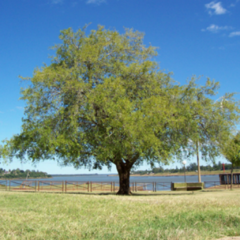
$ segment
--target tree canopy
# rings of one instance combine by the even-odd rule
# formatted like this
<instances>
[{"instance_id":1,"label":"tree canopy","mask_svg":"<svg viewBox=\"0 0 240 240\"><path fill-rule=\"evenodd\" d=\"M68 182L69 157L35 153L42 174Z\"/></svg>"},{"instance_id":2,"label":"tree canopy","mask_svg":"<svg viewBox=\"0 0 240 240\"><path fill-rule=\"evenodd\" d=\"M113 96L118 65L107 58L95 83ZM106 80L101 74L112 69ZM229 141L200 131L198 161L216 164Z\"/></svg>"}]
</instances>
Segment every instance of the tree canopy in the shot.
<instances>
[{"instance_id":1,"label":"tree canopy","mask_svg":"<svg viewBox=\"0 0 240 240\"><path fill-rule=\"evenodd\" d=\"M240 166L240 132L239 132L235 135L231 136L228 140L229 141L224 142L221 147L222 147L222 153L225 158L230 162L231 162L233 167L238 166Z\"/></svg>"},{"instance_id":2,"label":"tree canopy","mask_svg":"<svg viewBox=\"0 0 240 240\"><path fill-rule=\"evenodd\" d=\"M208 87L211 82L207 82L206 86L197 86L196 82L189 82L188 88L192 85L189 93L191 101L189 101L189 105L192 109L191 111L192 117L191 121L195 121L193 127L190 125L187 132L191 132L191 136L189 140L188 153L190 155L197 155L198 170L198 174L199 182L201 182L200 167L200 160L199 151L201 154L201 158L206 161L214 161L216 157L220 155L221 151L221 144L227 141L236 127L235 125L238 121L239 103L234 101L234 94L232 93L225 94L221 99L221 101L214 101L209 97L215 95L219 87L219 83L212 84L212 87Z\"/></svg>"},{"instance_id":3,"label":"tree canopy","mask_svg":"<svg viewBox=\"0 0 240 240\"><path fill-rule=\"evenodd\" d=\"M26 158L34 162L47 159L55 159L65 165L71 164L75 167L101 168L104 164L111 168L111 164L115 164L120 177L120 187L119 194L130 194L129 179L130 169L145 160L153 166L155 162L167 163L175 158L181 158L183 153L190 153L189 140L206 139L207 135L211 140L217 135L219 140L224 139L237 121L239 109L231 94L225 96L228 100L227 107L223 109L210 98L215 94L219 84L208 79L205 86L197 86L194 77L185 85L179 85L172 80L170 75L160 71L158 64L153 58L157 55L156 48L151 46L147 47L143 44L143 34L127 28L123 34L100 27L96 30L92 30L88 36L84 28L74 32L71 28L61 31L60 37L62 44L54 46L56 53L50 65L35 69L33 77L28 79L30 82L29 86L21 91L22 99L26 101L25 115L22 126L22 132L5 142L2 152L3 157L16 157L22 160ZM209 130L201 128L202 124L207 125Z\"/></svg>"}]
</instances>

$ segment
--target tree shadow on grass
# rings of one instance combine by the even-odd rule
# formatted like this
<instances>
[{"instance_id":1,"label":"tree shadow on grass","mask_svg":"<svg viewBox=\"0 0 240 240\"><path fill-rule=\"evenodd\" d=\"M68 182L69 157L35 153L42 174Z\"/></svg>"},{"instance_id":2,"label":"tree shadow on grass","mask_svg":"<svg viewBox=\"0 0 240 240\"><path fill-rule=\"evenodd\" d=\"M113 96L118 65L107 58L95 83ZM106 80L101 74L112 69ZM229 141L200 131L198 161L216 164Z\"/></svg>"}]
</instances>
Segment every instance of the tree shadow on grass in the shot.
<instances>
[{"instance_id":1,"label":"tree shadow on grass","mask_svg":"<svg viewBox=\"0 0 240 240\"><path fill-rule=\"evenodd\" d=\"M11 191L9 192L26 193L32 194L37 193L51 194L68 195L76 195L95 196L121 196L140 197L145 197L164 196L166 195L171 196L189 195L193 195L202 192L213 192L213 190L211 191L206 191L202 190L204 191L188 191L178 192L172 191L146 192L134 192L130 195L117 195L115 191L115 193L113 192L60 192L42 191Z\"/></svg>"},{"instance_id":2,"label":"tree shadow on grass","mask_svg":"<svg viewBox=\"0 0 240 240\"><path fill-rule=\"evenodd\" d=\"M116 192L71 192L63 192L39 191L0 191L3 192L10 192L27 193L31 194L38 193L53 194L57 194L72 195L70 194L77 195L96 196L123 196L140 197L138 196L145 197L164 196L166 195L169 196L191 195L202 193L215 192L221 192L225 190L215 189L210 189L212 190L203 189L205 190L191 191L168 191L148 192L141 191L137 192L132 192L132 194L130 195L117 195Z\"/></svg>"}]
</instances>

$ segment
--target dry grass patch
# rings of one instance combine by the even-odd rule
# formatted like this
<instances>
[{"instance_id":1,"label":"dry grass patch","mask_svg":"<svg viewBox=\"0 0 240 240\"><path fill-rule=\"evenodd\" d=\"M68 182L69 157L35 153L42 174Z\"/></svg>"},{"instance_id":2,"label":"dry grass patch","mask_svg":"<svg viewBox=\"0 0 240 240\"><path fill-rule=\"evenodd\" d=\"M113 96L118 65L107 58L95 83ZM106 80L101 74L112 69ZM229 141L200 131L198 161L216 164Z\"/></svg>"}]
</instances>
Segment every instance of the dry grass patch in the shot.
<instances>
[{"instance_id":1,"label":"dry grass patch","mask_svg":"<svg viewBox=\"0 0 240 240\"><path fill-rule=\"evenodd\" d=\"M216 239L225 236L235 236L240 235L239 221L240 219L240 190L235 190L231 191L206 191L193 193L189 192L175 193L167 192L145 195L139 193L132 196L118 196L111 194L104 195L96 194L71 194L4 192L0 192L0 239Z\"/></svg>"}]
</instances>

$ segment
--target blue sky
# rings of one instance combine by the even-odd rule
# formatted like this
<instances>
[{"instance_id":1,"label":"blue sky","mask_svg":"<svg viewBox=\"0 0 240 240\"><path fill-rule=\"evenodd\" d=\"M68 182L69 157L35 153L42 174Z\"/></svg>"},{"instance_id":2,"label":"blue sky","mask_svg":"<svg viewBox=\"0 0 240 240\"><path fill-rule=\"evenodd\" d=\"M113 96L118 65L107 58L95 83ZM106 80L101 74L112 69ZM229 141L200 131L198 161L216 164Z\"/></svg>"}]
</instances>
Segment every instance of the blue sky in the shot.
<instances>
[{"instance_id":1,"label":"blue sky","mask_svg":"<svg viewBox=\"0 0 240 240\"><path fill-rule=\"evenodd\" d=\"M124 33L124 27L138 30L145 33L145 45L159 46L157 59L162 70L174 73L173 78L183 85L193 75L202 76L198 84L203 84L207 76L220 82L221 87L217 98L228 92L239 92L240 86L240 0L226 0L220 1L200 0L78 0L9 0L0 2L0 27L1 31L0 48L0 141L20 132L21 128L21 120L23 116L24 102L19 101L20 93L20 88L24 86L18 77L19 75L31 77L34 69L50 62L49 56L55 53L48 48L60 42L58 38L60 30L72 27L74 31L86 24L91 23L88 29L96 29L99 24L111 29L115 29ZM76 170L71 167L59 167L55 161L46 161L38 164L37 169L51 173L88 173L87 169ZM30 163L22 164L15 160L10 164L0 166L9 169L17 168L26 169L36 169ZM101 171L94 171L94 173L108 173L106 168ZM150 168L145 164L140 169ZM116 172L115 166L111 172ZM224 162L223 158L217 159Z\"/></svg>"}]
</instances>

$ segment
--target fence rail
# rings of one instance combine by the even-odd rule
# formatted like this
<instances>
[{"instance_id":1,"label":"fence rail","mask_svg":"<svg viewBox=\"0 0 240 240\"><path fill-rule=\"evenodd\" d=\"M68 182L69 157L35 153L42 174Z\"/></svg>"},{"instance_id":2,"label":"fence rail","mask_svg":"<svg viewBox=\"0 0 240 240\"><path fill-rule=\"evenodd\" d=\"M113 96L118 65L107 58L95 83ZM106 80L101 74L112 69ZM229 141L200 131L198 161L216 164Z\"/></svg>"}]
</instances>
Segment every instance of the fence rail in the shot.
<instances>
[{"instance_id":1,"label":"fence rail","mask_svg":"<svg viewBox=\"0 0 240 240\"><path fill-rule=\"evenodd\" d=\"M93 182L87 181L89 182L77 181L58 181L22 180L0 180L0 191L30 191L35 192L33 191L44 192L117 192L119 189L119 182ZM171 182L130 182L130 189L132 192L149 191L147 192L167 191L171 191ZM204 181L205 189L230 189L231 185L229 184L220 184L220 181ZM240 188L240 184L234 184L233 187L236 188Z\"/></svg>"},{"instance_id":2,"label":"fence rail","mask_svg":"<svg viewBox=\"0 0 240 240\"><path fill-rule=\"evenodd\" d=\"M0 180L0 190L7 190L7 180Z\"/></svg>"},{"instance_id":3,"label":"fence rail","mask_svg":"<svg viewBox=\"0 0 240 240\"><path fill-rule=\"evenodd\" d=\"M231 184L229 183L230 184L223 183L225 184L221 184L220 181L207 181L205 185L205 188L210 189L229 189L231 188ZM240 184L233 184L233 188L240 188Z\"/></svg>"},{"instance_id":4,"label":"fence rail","mask_svg":"<svg viewBox=\"0 0 240 240\"><path fill-rule=\"evenodd\" d=\"M9 190L12 191L36 191L36 185L37 181L30 181L24 180L26 181L17 180L13 180L15 181L9 181Z\"/></svg>"},{"instance_id":5,"label":"fence rail","mask_svg":"<svg viewBox=\"0 0 240 240\"><path fill-rule=\"evenodd\" d=\"M71 181L65 181L65 192L72 192L85 191L90 192L90 183L88 182Z\"/></svg>"},{"instance_id":6,"label":"fence rail","mask_svg":"<svg viewBox=\"0 0 240 240\"><path fill-rule=\"evenodd\" d=\"M156 182L155 185L155 191L166 191L171 190L171 182Z\"/></svg>"},{"instance_id":7,"label":"fence rail","mask_svg":"<svg viewBox=\"0 0 240 240\"><path fill-rule=\"evenodd\" d=\"M54 191L55 193L55 191L60 192L64 192L64 182L62 181L38 181L38 191L52 191L50 192Z\"/></svg>"}]
</instances>

